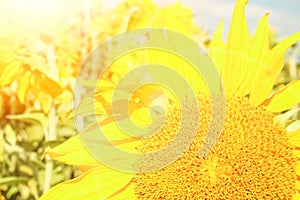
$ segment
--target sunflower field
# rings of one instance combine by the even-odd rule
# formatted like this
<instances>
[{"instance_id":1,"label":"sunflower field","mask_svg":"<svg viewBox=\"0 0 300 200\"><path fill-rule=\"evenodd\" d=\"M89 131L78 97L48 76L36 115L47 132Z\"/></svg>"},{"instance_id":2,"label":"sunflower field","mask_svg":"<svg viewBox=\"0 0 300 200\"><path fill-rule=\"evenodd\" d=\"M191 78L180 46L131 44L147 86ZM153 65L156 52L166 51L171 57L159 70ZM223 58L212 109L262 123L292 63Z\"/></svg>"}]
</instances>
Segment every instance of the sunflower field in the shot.
<instances>
[{"instance_id":1,"label":"sunflower field","mask_svg":"<svg viewBox=\"0 0 300 200\"><path fill-rule=\"evenodd\" d=\"M300 50L297 44L300 40L300 31L283 39L277 35L276 30L281 28L269 26L268 19L273 17L267 13L259 19L254 32L249 31L245 13L251 1L236 0L231 20L225 23L219 15L220 22L215 31L206 30L195 20L193 8L186 7L181 3L171 3L164 5L147 0L124 0L109 8L100 0L53 1L43 0L0 0L1 23L0 44L0 200L33 200L118 199L122 200L133 199L300 199ZM99 78L97 68L83 68L89 64L89 59L101 44L125 33L149 28L165 30L167 35L175 32L197 44L215 67L221 81L224 112L216 107L217 113L221 113L215 128L222 126L211 138L207 137L215 103L209 97L203 77L192 70L192 63L169 52L145 49L140 52L132 52L115 60L103 74L100 82L92 83ZM118 170L100 162L89 143L78 135L97 132L98 127L102 127L112 144L138 155L158 151L172 142L181 128L186 135L194 130L195 136L187 149L169 164L150 172ZM184 104L173 95L172 91L187 91L179 80L157 68L146 77L135 76L129 80L135 83L150 79L170 82L170 91L157 85L144 85L134 91L126 104L111 97L113 91L130 70L147 63L168 66L187 82L200 108L190 107L185 115L180 107L191 103ZM158 133L150 138L131 137L118 128L118 123L129 117L135 124L146 126L156 121L152 118L158 111L148 115L152 105L159 105L164 108L166 115L163 128L151 127ZM86 86L96 85L96 94L88 97L76 105L78 77L83 70L86 80L79 82ZM96 112L97 123L85 129L81 128L80 117L91 113ZM170 45L187 52L193 48L175 39ZM100 51L98 64L107 58L110 54ZM127 41L122 41L109 49L117 51ZM120 158L116 162L124 167L129 161ZM158 161L156 157L142 166L146 167ZM183 92L188 103L194 101L187 94ZM194 117L200 116L200 122L194 123ZM98 152L104 154L114 157L111 152ZM126 94L131 83L122 90ZM117 109L129 114L115 113ZM197 49L189 54L197 56ZM203 156L198 153L207 148ZM185 119L186 124L180 124Z\"/></svg>"}]
</instances>

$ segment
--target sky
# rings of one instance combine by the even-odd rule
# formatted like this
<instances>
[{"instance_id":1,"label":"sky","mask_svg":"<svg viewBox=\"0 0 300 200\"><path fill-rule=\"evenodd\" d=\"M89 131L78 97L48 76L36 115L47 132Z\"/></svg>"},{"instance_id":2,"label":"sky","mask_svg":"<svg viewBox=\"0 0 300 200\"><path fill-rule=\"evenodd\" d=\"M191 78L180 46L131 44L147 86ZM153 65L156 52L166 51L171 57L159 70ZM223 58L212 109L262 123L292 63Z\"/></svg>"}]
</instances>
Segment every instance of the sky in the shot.
<instances>
[{"instance_id":1,"label":"sky","mask_svg":"<svg viewBox=\"0 0 300 200\"><path fill-rule=\"evenodd\" d=\"M245 11L249 26L249 29L252 33L255 29L258 21L265 13L270 13L269 21L271 26L275 29L279 37L285 37L300 30L300 0L291 0L287 1L281 0L249 0L248 4ZM193 0L183 0L182 2L183 4L193 8L196 20L206 29L211 30L209 31L215 30L217 26L220 19L224 18L225 22L225 26L228 30L229 23L235 2L235 0L201 0L197 1Z\"/></svg>"},{"instance_id":2,"label":"sky","mask_svg":"<svg viewBox=\"0 0 300 200\"><path fill-rule=\"evenodd\" d=\"M287 36L300 30L300 0L249 0L248 4L245 11L249 26L249 31L253 33L260 17L261 17L266 13L270 12L269 22L272 27L275 28L276 32L278 35L279 39ZM236 0L179 0L184 5L193 9L195 18L198 23L206 30L212 33L216 28L219 22L223 17L225 25L225 34L228 29L235 1ZM162 5L167 5L173 3L178 2L178 0L153 0L155 2ZM104 4L109 7L115 6L119 2L122 0L104 0Z\"/></svg>"}]
</instances>

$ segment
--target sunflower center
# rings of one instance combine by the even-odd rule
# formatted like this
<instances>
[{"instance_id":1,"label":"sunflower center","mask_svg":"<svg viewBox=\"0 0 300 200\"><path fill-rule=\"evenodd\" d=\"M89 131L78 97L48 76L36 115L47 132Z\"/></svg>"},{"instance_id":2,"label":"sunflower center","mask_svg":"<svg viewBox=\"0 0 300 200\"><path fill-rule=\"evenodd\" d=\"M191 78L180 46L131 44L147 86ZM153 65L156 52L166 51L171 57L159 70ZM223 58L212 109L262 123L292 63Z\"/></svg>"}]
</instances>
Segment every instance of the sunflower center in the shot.
<instances>
[{"instance_id":1,"label":"sunflower center","mask_svg":"<svg viewBox=\"0 0 300 200\"><path fill-rule=\"evenodd\" d=\"M211 117L211 108L208 100L204 98L199 98L200 114L200 122L196 137L188 150L175 162L160 170L154 172L137 174L134 179L136 196L140 199L257 199L291 199L292 195L296 193L295 184L297 178L294 170L296 161L292 152L292 148L288 143L287 137L284 128L273 123L274 115L268 112L262 107L255 107L250 104L247 98L237 98L227 100L226 116L224 125L221 135L212 151L204 158L199 158L199 152L208 129ZM145 140L137 149L142 153L150 152L160 149L170 142L174 138L178 131L181 119L179 106L174 105L168 117L164 128L156 135L150 139Z\"/></svg>"}]
</instances>

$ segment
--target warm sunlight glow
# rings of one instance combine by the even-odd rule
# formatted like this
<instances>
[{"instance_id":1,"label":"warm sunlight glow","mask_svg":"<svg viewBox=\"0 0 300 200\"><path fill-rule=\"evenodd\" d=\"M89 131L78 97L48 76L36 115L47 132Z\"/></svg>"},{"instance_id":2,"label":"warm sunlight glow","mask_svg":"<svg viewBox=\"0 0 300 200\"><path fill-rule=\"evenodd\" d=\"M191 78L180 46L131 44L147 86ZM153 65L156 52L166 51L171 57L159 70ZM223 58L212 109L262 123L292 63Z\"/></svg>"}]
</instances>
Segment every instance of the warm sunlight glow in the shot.
<instances>
[{"instance_id":1,"label":"warm sunlight glow","mask_svg":"<svg viewBox=\"0 0 300 200\"><path fill-rule=\"evenodd\" d=\"M68 0L64 1L56 0L10 0L12 1L4 0L0 0L0 18L2 22L1 28L1 32L5 31L7 34L16 33L21 33L46 32L50 32L56 29L61 26L64 26L63 20L72 20L67 18L79 10L84 9L83 2L78 0L72 1Z\"/></svg>"}]
</instances>

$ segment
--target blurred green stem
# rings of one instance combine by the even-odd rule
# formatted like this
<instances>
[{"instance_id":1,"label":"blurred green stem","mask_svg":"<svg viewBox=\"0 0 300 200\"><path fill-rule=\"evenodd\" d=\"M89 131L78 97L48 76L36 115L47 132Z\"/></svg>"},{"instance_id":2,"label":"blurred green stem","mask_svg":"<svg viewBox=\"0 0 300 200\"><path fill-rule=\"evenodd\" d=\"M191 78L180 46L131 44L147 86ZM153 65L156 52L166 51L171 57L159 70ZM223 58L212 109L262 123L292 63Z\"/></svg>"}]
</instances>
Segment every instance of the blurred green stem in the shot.
<instances>
[{"instance_id":1,"label":"blurred green stem","mask_svg":"<svg viewBox=\"0 0 300 200\"><path fill-rule=\"evenodd\" d=\"M0 157L1 171L1 175L4 174L5 174L4 171L4 164L6 164L2 161L4 161L4 133L1 127L0 128Z\"/></svg>"},{"instance_id":2,"label":"blurred green stem","mask_svg":"<svg viewBox=\"0 0 300 200\"><path fill-rule=\"evenodd\" d=\"M57 139L56 132L57 120L56 111L54 105L53 105L50 110L49 115L49 123L48 130L46 134L46 141L52 141ZM45 172L45 176L43 192L45 193L46 192L50 189L51 185L51 181L53 169L53 160L51 160L49 156L46 156Z\"/></svg>"},{"instance_id":3,"label":"blurred green stem","mask_svg":"<svg viewBox=\"0 0 300 200\"><path fill-rule=\"evenodd\" d=\"M45 138L46 142L49 141L53 141L57 139L57 128L58 118L56 114L56 111L54 99L52 99L51 107L49 113L49 119L48 130L45 131ZM48 46L47 54L47 58L49 66L50 72L50 77L57 82L59 81L57 65L56 64L55 48L52 44ZM54 165L52 160L51 160L49 156L46 156L45 173L45 175L43 193L45 193L50 189L53 170Z\"/></svg>"}]
</instances>

